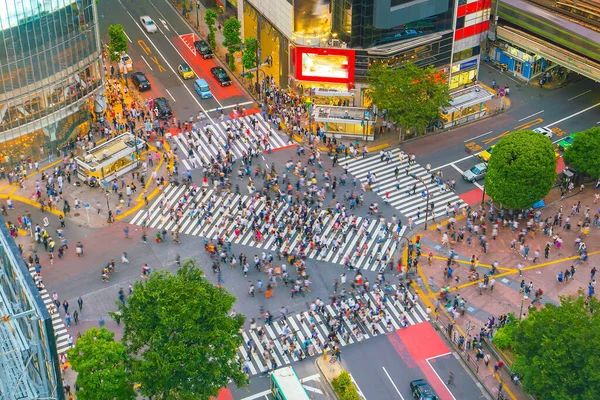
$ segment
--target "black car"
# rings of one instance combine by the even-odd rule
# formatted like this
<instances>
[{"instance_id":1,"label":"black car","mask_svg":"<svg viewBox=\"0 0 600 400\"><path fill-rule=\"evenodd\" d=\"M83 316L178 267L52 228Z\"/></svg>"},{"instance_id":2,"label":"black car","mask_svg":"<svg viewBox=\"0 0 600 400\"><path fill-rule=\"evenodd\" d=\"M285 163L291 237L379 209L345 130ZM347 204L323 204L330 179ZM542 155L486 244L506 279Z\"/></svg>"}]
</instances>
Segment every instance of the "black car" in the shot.
<instances>
[{"instance_id":1,"label":"black car","mask_svg":"<svg viewBox=\"0 0 600 400\"><path fill-rule=\"evenodd\" d=\"M410 382L410 388L412 392L414 398L418 400L439 400L438 397L425 379L417 379L419 380L414 380Z\"/></svg>"},{"instance_id":2,"label":"black car","mask_svg":"<svg viewBox=\"0 0 600 400\"><path fill-rule=\"evenodd\" d=\"M159 98L154 99L154 110L153 110L156 116L160 119L167 119L173 115L172 110L167 99L163 97L159 97Z\"/></svg>"},{"instance_id":3,"label":"black car","mask_svg":"<svg viewBox=\"0 0 600 400\"><path fill-rule=\"evenodd\" d=\"M222 86L228 86L232 83L230 78L222 67L218 66L211 68L211 73L220 84Z\"/></svg>"},{"instance_id":4,"label":"black car","mask_svg":"<svg viewBox=\"0 0 600 400\"><path fill-rule=\"evenodd\" d=\"M151 87L149 80L147 78L144 73L140 72L136 72L132 74L131 79L133 83L139 91L149 90Z\"/></svg>"},{"instance_id":5,"label":"black car","mask_svg":"<svg viewBox=\"0 0 600 400\"><path fill-rule=\"evenodd\" d=\"M203 40L199 40L194 42L194 46L197 51L202 57L204 59L213 58L214 54L209 45Z\"/></svg>"}]
</instances>

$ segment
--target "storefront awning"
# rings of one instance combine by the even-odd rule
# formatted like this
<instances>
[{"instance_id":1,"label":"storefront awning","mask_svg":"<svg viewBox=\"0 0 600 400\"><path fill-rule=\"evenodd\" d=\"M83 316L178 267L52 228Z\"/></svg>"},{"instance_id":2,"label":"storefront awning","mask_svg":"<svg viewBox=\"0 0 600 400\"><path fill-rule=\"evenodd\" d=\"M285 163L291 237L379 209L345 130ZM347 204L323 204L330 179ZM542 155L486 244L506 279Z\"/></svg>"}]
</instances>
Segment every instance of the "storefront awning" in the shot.
<instances>
[{"instance_id":1,"label":"storefront awning","mask_svg":"<svg viewBox=\"0 0 600 400\"><path fill-rule=\"evenodd\" d=\"M445 115L453 112L460 111L468 107L480 104L486 101L490 100L494 97L494 93L491 93L480 85L476 85L451 93L452 99L448 107L443 107L442 111Z\"/></svg>"}]
</instances>

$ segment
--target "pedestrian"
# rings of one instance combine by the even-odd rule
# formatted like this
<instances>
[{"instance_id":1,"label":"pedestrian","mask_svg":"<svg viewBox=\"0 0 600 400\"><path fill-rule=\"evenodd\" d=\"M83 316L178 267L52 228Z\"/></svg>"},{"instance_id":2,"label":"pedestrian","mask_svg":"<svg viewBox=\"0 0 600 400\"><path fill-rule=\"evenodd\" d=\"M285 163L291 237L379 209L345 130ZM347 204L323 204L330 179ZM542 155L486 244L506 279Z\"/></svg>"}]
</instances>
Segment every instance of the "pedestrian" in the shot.
<instances>
[{"instance_id":1,"label":"pedestrian","mask_svg":"<svg viewBox=\"0 0 600 400\"><path fill-rule=\"evenodd\" d=\"M67 313L65 317L66 323L68 328L69 327L71 326L71 314L69 313Z\"/></svg>"},{"instance_id":2,"label":"pedestrian","mask_svg":"<svg viewBox=\"0 0 600 400\"><path fill-rule=\"evenodd\" d=\"M590 280L594 280L595 275L597 271L596 267L594 266L593 266L590 272Z\"/></svg>"},{"instance_id":3,"label":"pedestrian","mask_svg":"<svg viewBox=\"0 0 600 400\"><path fill-rule=\"evenodd\" d=\"M78 305L79 309L80 313L81 312L83 304L83 301L81 297L80 296L77 300Z\"/></svg>"},{"instance_id":4,"label":"pedestrian","mask_svg":"<svg viewBox=\"0 0 600 400\"><path fill-rule=\"evenodd\" d=\"M129 228L127 225L124 229L125 238L129 238Z\"/></svg>"},{"instance_id":5,"label":"pedestrian","mask_svg":"<svg viewBox=\"0 0 600 400\"><path fill-rule=\"evenodd\" d=\"M63 302L63 307L66 314L68 314L68 310L69 304L65 299Z\"/></svg>"},{"instance_id":6,"label":"pedestrian","mask_svg":"<svg viewBox=\"0 0 600 400\"><path fill-rule=\"evenodd\" d=\"M452 370L451 372L450 370L449 375L447 382L447 386L454 386L454 376Z\"/></svg>"},{"instance_id":7,"label":"pedestrian","mask_svg":"<svg viewBox=\"0 0 600 400\"><path fill-rule=\"evenodd\" d=\"M79 321L79 313L76 309L73 314L73 318L75 325L77 325Z\"/></svg>"}]
</instances>

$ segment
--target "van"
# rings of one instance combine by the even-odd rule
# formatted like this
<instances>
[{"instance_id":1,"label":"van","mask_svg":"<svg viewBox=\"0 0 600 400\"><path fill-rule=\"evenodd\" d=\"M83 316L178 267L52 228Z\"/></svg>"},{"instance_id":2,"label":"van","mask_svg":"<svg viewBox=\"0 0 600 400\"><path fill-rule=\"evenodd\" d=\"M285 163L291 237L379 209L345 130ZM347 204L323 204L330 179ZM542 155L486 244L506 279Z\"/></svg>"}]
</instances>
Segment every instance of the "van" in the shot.
<instances>
[{"instance_id":1,"label":"van","mask_svg":"<svg viewBox=\"0 0 600 400\"><path fill-rule=\"evenodd\" d=\"M194 88L197 93L199 94L202 99L212 98L213 96L210 90L208 83L203 79L197 79L194 84Z\"/></svg>"}]
</instances>

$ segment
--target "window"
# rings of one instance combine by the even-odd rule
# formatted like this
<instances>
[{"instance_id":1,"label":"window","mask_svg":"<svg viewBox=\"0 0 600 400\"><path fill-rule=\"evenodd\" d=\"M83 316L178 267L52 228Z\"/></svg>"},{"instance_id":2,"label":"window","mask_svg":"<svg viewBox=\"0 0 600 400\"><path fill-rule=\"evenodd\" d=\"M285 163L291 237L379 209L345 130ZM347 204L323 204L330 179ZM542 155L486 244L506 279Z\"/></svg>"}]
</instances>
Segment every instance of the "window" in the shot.
<instances>
[{"instance_id":1,"label":"window","mask_svg":"<svg viewBox=\"0 0 600 400\"><path fill-rule=\"evenodd\" d=\"M391 7L394 7L410 3L416 0L391 0Z\"/></svg>"}]
</instances>

